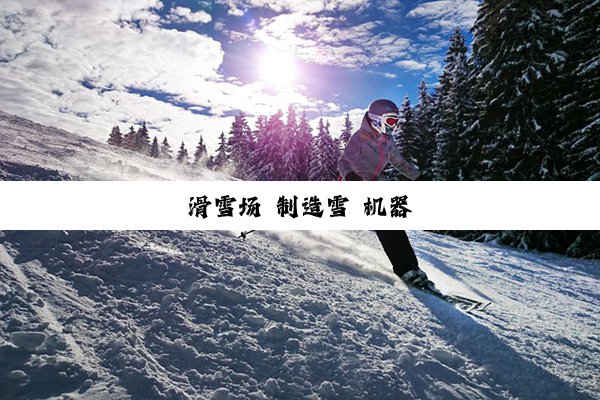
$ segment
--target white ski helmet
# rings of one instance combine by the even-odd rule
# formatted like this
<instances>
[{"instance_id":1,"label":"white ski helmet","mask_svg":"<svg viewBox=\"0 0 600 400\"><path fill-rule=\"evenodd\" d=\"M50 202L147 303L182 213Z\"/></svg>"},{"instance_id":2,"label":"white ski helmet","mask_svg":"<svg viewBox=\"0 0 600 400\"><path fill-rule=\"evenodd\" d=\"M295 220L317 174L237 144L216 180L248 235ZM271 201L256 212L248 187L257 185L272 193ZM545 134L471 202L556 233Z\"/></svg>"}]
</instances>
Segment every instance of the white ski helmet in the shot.
<instances>
[{"instance_id":1,"label":"white ski helmet","mask_svg":"<svg viewBox=\"0 0 600 400\"><path fill-rule=\"evenodd\" d=\"M398 108L394 102L384 99L379 99L372 102L369 107L367 114L371 127L375 130L385 135L391 136L400 130L399 117L399 113Z\"/></svg>"}]
</instances>

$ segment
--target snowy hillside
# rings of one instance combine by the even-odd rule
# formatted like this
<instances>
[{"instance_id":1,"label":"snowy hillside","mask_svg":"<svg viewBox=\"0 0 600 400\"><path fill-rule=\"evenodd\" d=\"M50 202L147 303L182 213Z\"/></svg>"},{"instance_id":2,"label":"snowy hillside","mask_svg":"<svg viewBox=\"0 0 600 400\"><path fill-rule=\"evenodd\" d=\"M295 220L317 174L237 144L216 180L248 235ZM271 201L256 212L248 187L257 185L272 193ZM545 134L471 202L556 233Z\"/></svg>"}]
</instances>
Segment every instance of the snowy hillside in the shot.
<instances>
[{"instance_id":1,"label":"snowy hillside","mask_svg":"<svg viewBox=\"0 0 600 400\"><path fill-rule=\"evenodd\" d=\"M373 232L256 232L244 240L236 238L239 232L16 232L0 232L0 392L3 398L168 399L292 399L507 398L534 399L600 399L600 285L600 263L460 241L430 233L409 233L423 267L441 289L494 302L486 311L471 316L440 300L408 288L395 279Z\"/></svg>"},{"instance_id":2,"label":"snowy hillside","mask_svg":"<svg viewBox=\"0 0 600 400\"><path fill-rule=\"evenodd\" d=\"M0 110L0 180L123 180L228 180L232 178L227 175L216 174L205 169L181 166L172 160L158 160L96 141L85 136L85 132L78 135L59 129L42 125L20 117L8 114Z\"/></svg>"}]
</instances>

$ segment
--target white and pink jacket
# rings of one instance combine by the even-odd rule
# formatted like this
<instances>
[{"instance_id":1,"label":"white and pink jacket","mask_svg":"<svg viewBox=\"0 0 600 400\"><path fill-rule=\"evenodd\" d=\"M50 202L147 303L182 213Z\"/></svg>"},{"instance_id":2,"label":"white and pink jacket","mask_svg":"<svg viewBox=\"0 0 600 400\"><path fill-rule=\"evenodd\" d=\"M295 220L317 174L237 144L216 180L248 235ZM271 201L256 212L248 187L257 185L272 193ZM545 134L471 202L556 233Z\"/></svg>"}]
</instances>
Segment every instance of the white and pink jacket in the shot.
<instances>
[{"instance_id":1,"label":"white and pink jacket","mask_svg":"<svg viewBox=\"0 0 600 400\"><path fill-rule=\"evenodd\" d=\"M343 180L351 170L363 178L363 180L384 180L382 173L389 161L401 173L411 180L416 179L421 175L417 168L402 157L397 147L392 138L382 134L372 129L365 114L360 128L357 132L353 134L338 162L338 168Z\"/></svg>"}]
</instances>

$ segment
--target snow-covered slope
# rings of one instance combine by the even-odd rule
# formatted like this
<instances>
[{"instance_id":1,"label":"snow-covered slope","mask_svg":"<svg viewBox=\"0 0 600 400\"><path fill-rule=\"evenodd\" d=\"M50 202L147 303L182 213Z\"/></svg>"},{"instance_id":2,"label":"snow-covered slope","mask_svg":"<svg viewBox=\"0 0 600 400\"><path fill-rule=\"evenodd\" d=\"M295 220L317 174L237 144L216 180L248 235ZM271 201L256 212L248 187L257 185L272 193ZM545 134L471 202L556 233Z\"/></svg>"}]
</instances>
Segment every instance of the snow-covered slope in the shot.
<instances>
[{"instance_id":1,"label":"snow-covered slope","mask_svg":"<svg viewBox=\"0 0 600 400\"><path fill-rule=\"evenodd\" d=\"M473 317L438 299L398 284L373 232L256 232L243 241L233 232L0 232L0 392L3 398L165 398L262 399L267 398L350 399L449 398L600 399L599 263L460 241L430 233L412 232L410 236L422 266L442 289L493 301L487 310Z\"/></svg>"},{"instance_id":2,"label":"snow-covered slope","mask_svg":"<svg viewBox=\"0 0 600 400\"><path fill-rule=\"evenodd\" d=\"M8 114L0 110L0 180L173 180L230 180L230 176L211 172L207 170L189 166L184 167L171 160L158 160L96 141L83 135L78 135L59 129L42 125L20 117ZM175 153L179 144L171 144Z\"/></svg>"}]
</instances>

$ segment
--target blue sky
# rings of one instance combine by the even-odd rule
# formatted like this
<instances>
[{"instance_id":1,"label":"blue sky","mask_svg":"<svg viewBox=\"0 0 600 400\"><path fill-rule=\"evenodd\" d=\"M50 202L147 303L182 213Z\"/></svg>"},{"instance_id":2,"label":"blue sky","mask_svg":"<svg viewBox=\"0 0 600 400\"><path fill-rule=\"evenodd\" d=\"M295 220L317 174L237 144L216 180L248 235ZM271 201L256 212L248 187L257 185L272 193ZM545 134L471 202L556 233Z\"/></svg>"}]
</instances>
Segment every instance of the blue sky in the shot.
<instances>
[{"instance_id":1,"label":"blue sky","mask_svg":"<svg viewBox=\"0 0 600 400\"><path fill-rule=\"evenodd\" d=\"M113 125L118 124L123 128L146 121L153 135L168 137L173 147L184 141L189 149L194 147L202 134L211 152L215 150L218 135L229 130L233 117L240 109L247 113L252 126L258 115L270 115L290 104L305 110L315 124L318 117L330 119L333 135L339 135L345 114L349 113L356 128L369 102L377 98L389 98L400 103L406 94L415 103L418 85L423 77L432 88L441 70L449 36L458 25L470 41L468 31L476 17L478 0L415 1L393 0L219 0L210 1L105 0L101 2L28 0L3 0L0 9L0 109L104 141Z\"/></svg>"}]
</instances>

